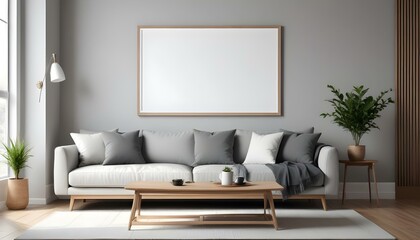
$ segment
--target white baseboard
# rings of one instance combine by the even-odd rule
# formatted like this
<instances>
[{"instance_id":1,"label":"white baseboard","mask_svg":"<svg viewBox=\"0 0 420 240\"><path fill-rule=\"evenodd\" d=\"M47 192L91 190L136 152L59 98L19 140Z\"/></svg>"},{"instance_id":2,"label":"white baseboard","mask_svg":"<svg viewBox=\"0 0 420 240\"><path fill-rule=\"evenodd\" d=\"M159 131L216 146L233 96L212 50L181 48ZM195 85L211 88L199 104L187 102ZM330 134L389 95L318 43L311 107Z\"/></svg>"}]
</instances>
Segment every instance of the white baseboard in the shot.
<instances>
[{"instance_id":1,"label":"white baseboard","mask_svg":"<svg viewBox=\"0 0 420 240\"><path fill-rule=\"evenodd\" d=\"M368 183L366 182L347 182L346 185L346 191L345 198L348 199L369 199L369 194ZM378 185L378 194L380 199L395 199L395 183L393 182L380 182L376 185ZM376 191L375 186L372 182L371 187L372 199L376 199ZM341 198L342 194L343 185L344 184L340 183L339 194L336 198Z\"/></svg>"},{"instance_id":2,"label":"white baseboard","mask_svg":"<svg viewBox=\"0 0 420 240\"><path fill-rule=\"evenodd\" d=\"M32 205L46 205L47 203L46 198L29 198L29 204Z\"/></svg>"}]
</instances>

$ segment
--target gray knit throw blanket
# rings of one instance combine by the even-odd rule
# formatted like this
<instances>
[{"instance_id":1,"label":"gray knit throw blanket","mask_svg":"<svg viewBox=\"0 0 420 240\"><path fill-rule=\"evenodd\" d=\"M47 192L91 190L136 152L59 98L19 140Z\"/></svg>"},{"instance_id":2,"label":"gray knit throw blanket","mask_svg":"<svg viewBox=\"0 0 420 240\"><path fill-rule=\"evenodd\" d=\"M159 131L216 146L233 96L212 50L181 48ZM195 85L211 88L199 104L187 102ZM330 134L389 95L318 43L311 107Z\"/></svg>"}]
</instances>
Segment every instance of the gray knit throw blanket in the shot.
<instances>
[{"instance_id":1,"label":"gray knit throw blanket","mask_svg":"<svg viewBox=\"0 0 420 240\"><path fill-rule=\"evenodd\" d=\"M283 162L282 163L270 164L266 164L267 167L271 169L276 179L276 182L283 186L282 196L285 201L289 196L298 194L302 192L316 182L322 177L323 173L319 168L310 163ZM238 177L243 177L247 180L247 171L245 166L241 164L235 164L233 167Z\"/></svg>"}]
</instances>

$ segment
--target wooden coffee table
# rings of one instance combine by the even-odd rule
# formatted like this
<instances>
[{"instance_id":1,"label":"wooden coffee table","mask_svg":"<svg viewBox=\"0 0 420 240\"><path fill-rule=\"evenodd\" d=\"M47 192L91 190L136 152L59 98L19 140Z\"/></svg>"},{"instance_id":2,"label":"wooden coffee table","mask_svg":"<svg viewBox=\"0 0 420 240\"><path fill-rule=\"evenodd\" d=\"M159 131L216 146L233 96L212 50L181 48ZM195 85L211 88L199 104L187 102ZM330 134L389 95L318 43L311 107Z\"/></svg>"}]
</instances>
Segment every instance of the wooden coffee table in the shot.
<instances>
[{"instance_id":1,"label":"wooden coffee table","mask_svg":"<svg viewBox=\"0 0 420 240\"><path fill-rule=\"evenodd\" d=\"M243 225L248 224L269 225L273 225L277 231L278 225L276 217L272 191L279 190L283 190L282 186L275 182L250 182L245 185L240 186L236 185L228 186L221 186L220 184L208 182L198 183L187 183L182 186L174 186L169 182L145 182L140 181L136 182L132 182L126 185L125 189L130 190L134 190L134 197L128 227L129 231L132 225L224 225L228 224ZM240 199L245 199L251 195L257 196L264 200L264 211L260 214L221 214L199 215L157 216L141 215L141 203L142 197L149 195L161 195L167 197L169 194L175 198L181 196L185 197L197 195L206 195L214 198L218 196L224 196L229 195L233 198ZM269 204L271 213L266 213L267 203Z\"/></svg>"}]
</instances>

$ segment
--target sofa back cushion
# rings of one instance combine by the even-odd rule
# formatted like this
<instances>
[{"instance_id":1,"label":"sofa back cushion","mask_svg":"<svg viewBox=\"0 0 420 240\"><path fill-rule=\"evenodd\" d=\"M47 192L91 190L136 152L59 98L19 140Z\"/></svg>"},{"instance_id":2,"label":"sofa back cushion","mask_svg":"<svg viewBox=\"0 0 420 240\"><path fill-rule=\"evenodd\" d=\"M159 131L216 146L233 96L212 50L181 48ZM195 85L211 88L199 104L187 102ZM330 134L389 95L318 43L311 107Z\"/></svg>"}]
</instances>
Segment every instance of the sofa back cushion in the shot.
<instances>
[{"instance_id":1,"label":"sofa back cushion","mask_svg":"<svg viewBox=\"0 0 420 240\"><path fill-rule=\"evenodd\" d=\"M146 162L151 163L173 163L186 165L190 166L194 161L194 138L193 131L174 132L154 131L143 130L142 134L143 138L143 148L142 153L145 158Z\"/></svg>"},{"instance_id":2,"label":"sofa back cushion","mask_svg":"<svg viewBox=\"0 0 420 240\"><path fill-rule=\"evenodd\" d=\"M237 163L241 164L243 163L245 159L250 145L252 134L253 131L247 130L237 129L235 134L234 147L234 162ZM280 129L276 131L275 130L271 131L254 131L258 134L270 134L278 132L285 132L283 139L281 144L283 144L284 138L285 135L294 133L294 132L282 129ZM315 128L311 127L309 128L298 132L300 133L313 133ZM280 147L279 152L282 151L283 148Z\"/></svg>"}]
</instances>

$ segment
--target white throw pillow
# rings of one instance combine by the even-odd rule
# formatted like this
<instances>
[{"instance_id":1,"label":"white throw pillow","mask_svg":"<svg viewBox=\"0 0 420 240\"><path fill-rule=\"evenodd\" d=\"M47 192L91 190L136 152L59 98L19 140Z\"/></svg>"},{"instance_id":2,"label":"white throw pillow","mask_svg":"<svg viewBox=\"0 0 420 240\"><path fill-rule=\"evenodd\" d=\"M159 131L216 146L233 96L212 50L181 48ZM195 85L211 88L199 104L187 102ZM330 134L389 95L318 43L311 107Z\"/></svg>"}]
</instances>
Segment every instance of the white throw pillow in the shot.
<instances>
[{"instance_id":1,"label":"white throw pillow","mask_svg":"<svg viewBox=\"0 0 420 240\"><path fill-rule=\"evenodd\" d=\"M275 133L274 134L260 135L254 132L252 134L250 145L245 159L243 164L274 164L276 161L276 159L280 145L283 136L283 132Z\"/></svg>"},{"instance_id":2,"label":"white throw pillow","mask_svg":"<svg viewBox=\"0 0 420 240\"><path fill-rule=\"evenodd\" d=\"M105 158L105 146L102 137L102 133L90 134L70 133L71 136L77 147L80 157L79 156L80 161L79 166L85 166L89 165L102 164Z\"/></svg>"}]
</instances>

